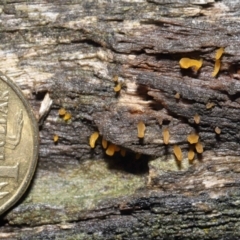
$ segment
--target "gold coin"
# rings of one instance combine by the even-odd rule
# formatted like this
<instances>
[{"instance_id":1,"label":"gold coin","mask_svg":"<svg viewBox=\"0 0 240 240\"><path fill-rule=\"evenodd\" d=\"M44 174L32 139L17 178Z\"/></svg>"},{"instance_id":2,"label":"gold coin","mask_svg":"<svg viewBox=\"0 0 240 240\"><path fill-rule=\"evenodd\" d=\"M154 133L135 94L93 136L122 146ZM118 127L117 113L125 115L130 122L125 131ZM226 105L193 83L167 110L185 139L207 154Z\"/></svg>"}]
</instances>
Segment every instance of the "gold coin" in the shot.
<instances>
[{"instance_id":1,"label":"gold coin","mask_svg":"<svg viewBox=\"0 0 240 240\"><path fill-rule=\"evenodd\" d=\"M33 113L28 103L24 97L20 89L6 76L0 72L0 215L16 203L24 193L29 185L37 164L38 150L38 127Z\"/></svg>"}]
</instances>

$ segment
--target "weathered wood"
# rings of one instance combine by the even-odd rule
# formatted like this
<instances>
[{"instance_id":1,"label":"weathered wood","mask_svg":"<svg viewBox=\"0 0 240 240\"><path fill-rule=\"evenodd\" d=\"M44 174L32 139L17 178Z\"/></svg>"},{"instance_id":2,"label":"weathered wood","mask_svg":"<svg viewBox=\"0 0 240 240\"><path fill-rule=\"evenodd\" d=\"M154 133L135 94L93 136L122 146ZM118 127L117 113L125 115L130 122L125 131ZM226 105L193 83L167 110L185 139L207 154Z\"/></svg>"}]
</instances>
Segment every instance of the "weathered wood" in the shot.
<instances>
[{"instance_id":1,"label":"weathered wood","mask_svg":"<svg viewBox=\"0 0 240 240\"><path fill-rule=\"evenodd\" d=\"M0 70L11 78L23 91L33 107L40 124L40 148L38 169L29 190L18 204L2 217L0 235L1 239L110 239L196 239L237 239L240 234L239 207L240 197L239 187L240 151L239 119L240 99L239 65L240 55L239 45L240 33L238 23L240 2L234 1L194 0L170 1L149 0L129 1L45 1L19 1L0 1L1 44L0 49ZM186 135L197 131L204 146L204 154L198 154L193 162L186 160L189 147ZM184 70L179 67L179 60L184 57L203 59L203 67L197 73L190 69ZM127 151L126 158L117 153L112 157L108 157L101 145L101 137ZM216 77L212 77L215 60L215 52L220 47L225 47L220 74ZM180 164L171 153L175 144L181 146L184 158ZM143 141L137 137L137 125L140 120L146 124L146 132ZM95 131L99 131L101 136L93 150L89 145L89 136ZM65 121L57 114L62 106L72 115L71 120ZM116 94L113 89L116 84L113 80L115 76L124 83L120 93ZM169 146L163 143L162 131L169 128L170 136ZM197 113L202 117L199 124L194 123L193 116ZM58 144L54 144L53 138L55 134L59 136ZM210 102L216 104L210 110L205 107ZM221 135L214 133L215 126L221 129ZM180 99L175 98L176 93L180 93ZM135 154L142 154L138 161ZM47 100L48 95L53 102Z\"/></svg>"}]
</instances>

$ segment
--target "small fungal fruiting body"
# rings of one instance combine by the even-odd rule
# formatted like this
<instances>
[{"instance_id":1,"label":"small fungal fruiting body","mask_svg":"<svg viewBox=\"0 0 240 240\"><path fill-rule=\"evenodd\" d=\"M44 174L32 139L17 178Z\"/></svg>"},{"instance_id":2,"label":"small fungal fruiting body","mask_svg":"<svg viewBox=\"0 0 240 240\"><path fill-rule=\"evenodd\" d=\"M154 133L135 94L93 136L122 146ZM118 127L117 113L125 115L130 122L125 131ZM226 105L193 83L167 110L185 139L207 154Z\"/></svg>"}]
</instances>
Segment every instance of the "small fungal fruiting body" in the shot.
<instances>
[{"instance_id":1,"label":"small fungal fruiting body","mask_svg":"<svg viewBox=\"0 0 240 240\"><path fill-rule=\"evenodd\" d=\"M188 158L191 162L194 158L195 154L193 150L191 148L188 152Z\"/></svg>"},{"instance_id":2,"label":"small fungal fruiting body","mask_svg":"<svg viewBox=\"0 0 240 240\"><path fill-rule=\"evenodd\" d=\"M222 47L220 48L216 51L215 59L218 60L219 60L224 52L224 48Z\"/></svg>"},{"instance_id":3,"label":"small fungal fruiting body","mask_svg":"<svg viewBox=\"0 0 240 240\"><path fill-rule=\"evenodd\" d=\"M194 122L197 124L201 123L200 122L200 116L197 114L195 114L194 117Z\"/></svg>"},{"instance_id":4,"label":"small fungal fruiting body","mask_svg":"<svg viewBox=\"0 0 240 240\"><path fill-rule=\"evenodd\" d=\"M195 148L197 152L198 153L202 153L203 151L203 144L202 146L201 142L197 142L199 143L196 143Z\"/></svg>"},{"instance_id":5,"label":"small fungal fruiting body","mask_svg":"<svg viewBox=\"0 0 240 240\"><path fill-rule=\"evenodd\" d=\"M115 82L118 82L118 76L116 74L113 78L114 83Z\"/></svg>"},{"instance_id":6,"label":"small fungal fruiting body","mask_svg":"<svg viewBox=\"0 0 240 240\"><path fill-rule=\"evenodd\" d=\"M58 113L60 116L64 116L66 114L66 110L64 108L60 108L62 109L59 109Z\"/></svg>"},{"instance_id":7,"label":"small fungal fruiting body","mask_svg":"<svg viewBox=\"0 0 240 240\"><path fill-rule=\"evenodd\" d=\"M210 109L214 107L215 105L216 104L212 102L208 102L206 105L206 109Z\"/></svg>"},{"instance_id":8,"label":"small fungal fruiting body","mask_svg":"<svg viewBox=\"0 0 240 240\"><path fill-rule=\"evenodd\" d=\"M90 137L89 142L89 146L90 144L91 148L94 148L95 147L95 143L99 136L99 133L98 132L94 132Z\"/></svg>"},{"instance_id":9,"label":"small fungal fruiting body","mask_svg":"<svg viewBox=\"0 0 240 240\"><path fill-rule=\"evenodd\" d=\"M215 59L216 59L213 72L212 75L212 77L218 76L217 75L219 71L221 66L221 62L220 59L222 55L224 52L224 48L220 47L222 48L219 48L216 52Z\"/></svg>"},{"instance_id":10,"label":"small fungal fruiting body","mask_svg":"<svg viewBox=\"0 0 240 240\"><path fill-rule=\"evenodd\" d=\"M106 154L109 156L113 156L115 152L115 145L111 143L110 143L106 151Z\"/></svg>"},{"instance_id":11,"label":"small fungal fruiting body","mask_svg":"<svg viewBox=\"0 0 240 240\"><path fill-rule=\"evenodd\" d=\"M218 73L220 69L221 65L221 64L220 60L217 60L215 61L214 70L212 74L212 77L215 77Z\"/></svg>"},{"instance_id":12,"label":"small fungal fruiting body","mask_svg":"<svg viewBox=\"0 0 240 240\"><path fill-rule=\"evenodd\" d=\"M163 140L164 144L167 144L165 145L169 144L170 134L168 128L165 128L162 133L163 135Z\"/></svg>"},{"instance_id":13,"label":"small fungal fruiting body","mask_svg":"<svg viewBox=\"0 0 240 240\"><path fill-rule=\"evenodd\" d=\"M121 89L121 83L118 83L114 88L114 90L115 92L119 92Z\"/></svg>"},{"instance_id":14,"label":"small fungal fruiting body","mask_svg":"<svg viewBox=\"0 0 240 240\"><path fill-rule=\"evenodd\" d=\"M113 79L113 80L115 83L114 91L117 93L119 93L121 90L123 86L127 86L125 84L125 80L124 79L120 77L120 79L118 76L114 76Z\"/></svg>"},{"instance_id":15,"label":"small fungal fruiting body","mask_svg":"<svg viewBox=\"0 0 240 240\"><path fill-rule=\"evenodd\" d=\"M177 92L174 97L175 97L175 99L179 100L180 98L180 93Z\"/></svg>"},{"instance_id":16,"label":"small fungal fruiting body","mask_svg":"<svg viewBox=\"0 0 240 240\"><path fill-rule=\"evenodd\" d=\"M71 119L72 115L70 113L66 112L63 118L65 122L66 121L67 121Z\"/></svg>"},{"instance_id":17,"label":"small fungal fruiting body","mask_svg":"<svg viewBox=\"0 0 240 240\"><path fill-rule=\"evenodd\" d=\"M61 108L61 110L60 108L58 112L59 116L61 116L62 117L64 121L66 121L70 120L72 116L70 116L72 115L63 108Z\"/></svg>"},{"instance_id":18,"label":"small fungal fruiting body","mask_svg":"<svg viewBox=\"0 0 240 240\"><path fill-rule=\"evenodd\" d=\"M173 150L174 154L176 157L178 161L182 161L182 152L181 148L177 145L174 145Z\"/></svg>"},{"instance_id":19,"label":"small fungal fruiting body","mask_svg":"<svg viewBox=\"0 0 240 240\"><path fill-rule=\"evenodd\" d=\"M54 135L53 138L54 143L57 143L59 139L59 136L58 135Z\"/></svg>"},{"instance_id":20,"label":"small fungal fruiting body","mask_svg":"<svg viewBox=\"0 0 240 240\"><path fill-rule=\"evenodd\" d=\"M138 132L138 138L144 138L145 132L145 128L146 130L145 124L141 121L140 121L137 126Z\"/></svg>"},{"instance_id":21,"label":"small fungal fruiting body","mask_svg":"<svg viewBox=\"0 0 240 240\"><path fill-rule=\"evenodd\" d=\"M105 150L106 149L108 144L106 140L103 138L102 139L102 146Z\"/></svg>"},{"instance_id":22,"label":"small fungal fruiting body","mask_svg":"<svg viewBox=\"0 0 240 240\"><path fill-rule=\"evenodd\" d=\"M193 67L194 69L194 70L198 71L202 66L203 61L202 59L198 60L187 58L182 58L179 62L181 68L187 69L188 68Z\"/></svg>"},{"instance_id":23,"label":"small fungal fruiting body","mask_svg":"<svg viewBox=\"0 0 240 240\"><path fill-rule=\"evenodd\" d=\"M195 133L191 133L193 134L188 135L187 139L190 144L194 144L198 142L199 138L199 135Z\"/></svg>"},{"instance_id":24,"label":"small fungal fruiting body","mask_svg":"<svg viewBox=\"0 0 240 240\"><path fill-rule=\"evenodd\" d=\"M219 135L220 133L221 135L221 129L218 127L215 128L215 133Z\"/></svg>"}]
</instances>

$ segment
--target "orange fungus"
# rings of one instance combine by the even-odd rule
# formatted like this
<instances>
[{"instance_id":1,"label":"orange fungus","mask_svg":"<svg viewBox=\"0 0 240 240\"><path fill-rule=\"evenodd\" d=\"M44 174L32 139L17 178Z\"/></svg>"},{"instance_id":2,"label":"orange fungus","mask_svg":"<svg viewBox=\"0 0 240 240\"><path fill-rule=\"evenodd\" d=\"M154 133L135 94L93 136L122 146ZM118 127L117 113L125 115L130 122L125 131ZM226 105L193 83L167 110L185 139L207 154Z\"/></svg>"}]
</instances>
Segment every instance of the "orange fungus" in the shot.
<instances>
[{"instance_id":1,"label":"orange fungus","mask_svg":"<svg viewBox=\"0 0 240 240\"><path fill-rule=\"evenodd\" d=\"M115 92L119 92L121 89L121 84L119 82L114 88L114 89Z\"/></svg>"},{"instance_id":2,"label":"orange fungus","mask_svg":"<svg viewBox=\"0 0 240 240\"><path fill-rule=\"evenodd\" d=\"M169 142L170 136L168 128L166 128L164 129L162 135L163 133L163 139L165 145L166 143L166 146Z\"/></svg>"},{"instance_id":3,"label":"orange fungus","mask_svg":"<svg viewBox=\"0 0 240 240\"><path fill-rule=\"evenodd\" d=\"M95 147L95 143L99 136L99 133L98 132L94 132L90 137L89 142L89 146L90 144L91 148L94 148Z\"/></svg>"},{"instance_id":4,"label":"orange fungus","mask_svg":"<svg viewBox=\"0 0 240 240\"><path fill-rule=\"evenodd\" d=\"M180 93L177 92L175 95L175 99L179 100L180 98Z\"/></svg>"},{"instance_id":5,"label":"orange fungus","mask_svg":"<svg viewBox=\"0 0 240 240\"><path fill-rule=\"evenodd\" d=\"M212 102L208 102L206 105L206 109L210 109L214 107L215 105L216 104Z\"/></svg>"},{"instance_id":6,"label":"orange fungus","mask_svg":"<svg viewBox=\"0 0 240 240\"><path fill-rule=\"evenodd\" d=\"M190 133L192 134L188 135L187 139L190 144L194 144L198 142L199 138L199 135L195 133Z\"/></svg>"},{"instance_id":7,"label":"orange fungus","mask_svg":"<svg viewBox=\"0 0 240 240\"><path fill-rule=\"evenodd\" d=\"M114 144L110 144L107 149L106 152L107 155L109 156L113 156L115 151L115 145Z\"/></svg>"},{"instance_id":8,"label":"orange fungus","mask_svg":"<svg viewBox=\"0 0 240 240\"><path fill-rule=\"evenodd\" d=\"M198 153L202 153L203 151L203 146L199 141L195 146L196 150Z\"/></svg>"},{"instance_id":9,"label":"orange fungus","mask_svg":"<svg viewBox=\"0 0 240 240\"><path fill-rule=\"evenodd\" d=\"M181 148L177 145L174 145L173 150L174 154L176 157L178 161L182 161L182 152Z\"/></svg>"},{"instance_id":10,"label":"orange fungus","mask_svg":"<svg viewBox=\"0 0 240 240\"><path fill-rule=\"evenodd\" d=\"M221 129L218 127L215 128L215 133L217 134L221 134Z\"/></svg>"},{"instance_id":11,"label":"orange fungus","mask_svg":"<svg viewBox=\"0 0 240 240\"><path fill-rule=\"evenodd\" d=\"M118 76L116 74L113 78L114 83L115 82L118 82Z\"/></svg>"},{"instance_id":12,"label":"orange fungus","mask_svg":"<svg viewBox=\"0 0 240 240\"><path fill-rule=\"evenodd\" d=\"M145 128L146 130L145 125L142 121L140 121L137 126L138 132L138 138L143 138L145 134Z\"/></svg>"},{"instance_id":13,"label":"orange fungus","mask_svg":"<svg viewBox=\"0 0 240 240\"><path fill-rule=\"evenodd\" d=\"M200 122L200 116L197 114L195 114L194 117L194 122L197 124L201 123Z\"/></svg>"},{"instance_id":14,"label":"orange fungus","mask_svg":"<svg viewBox=\"0 0 240 240\"><path fill-rule=\"evenodd\" d=\"M218 73L220 69L221 65L221 64L220 60L216 60L214 67L214 70L212 74L212 77L215 77Z\"/></svg>"},{"instance_id":15,"label":"orange fungus","mask_svg":"<svg viewBox=\"0 0 240 240\"><path fill-rule=\"evenodd\" d=\"M224 48L223 47L219 48L216 52L216 57L215 55L216 60L219 60L224 52Z\"/></svg>"},{"instance_id":16,"label":"orange fungus","mask_svg":"<svg viewBox=\"0 0 240 240\"><path fill-rule=\"evenodd\" d=\"M107 148L107 144L109 144L106 142L108 141L103 138L102 139L102 146L105 150Z\"/></svg>"},{"instance_id":17,"label":"orange fungus","mask_svg":"<svg viewBox=\"0 0 240 240\"><path fill-rule=\"evenodd\" d=\"M194 158L195 154L193 150L191 148L188 152L188 158L191 162Z\"/></svg>"},{"instance_id":18,"label":"orange fungus","mask_svg":"<svg viewBox=\"0 0 240 240\"><path fill-rule=\"evenodd\" d=\"M67 121L71 119L72 115L70 113L66 112L63 118L66 122Z\"/></svg>"},{"instance_id":19,"label":"orange fungus","mask_svg":"<svg viewBox=\"0 0 240 240\"><path fill-rule=\"evenodd\" d=\"M60 108L58 112L60 116L64 116L66 114L66 110L63 108L61 108L61 110Z\"/></svg>"},{"instance_id":20,"label":"orange fungus","mask_svg":"<svg viewBox=\"0 0 240 240\"><path fill-rule=\"evenodd\" d=\"M56 144L58 142L59 136L58 135L54 135L53 138L53 140Z\"/></svg>"},{"instance_id":21,"label":"orange fungus","mask_svg":"<svg viewBox=\"0 0 240 240\"><path fill-rule=\"evenodd\" d=\"M182 58L179 62L181 68L187 69L188 68L193 67L194 69L194 70L198 71L202 66L203 61L201 60L203 59L198 60L187 58Z\"/></svg>"}]
</instances>

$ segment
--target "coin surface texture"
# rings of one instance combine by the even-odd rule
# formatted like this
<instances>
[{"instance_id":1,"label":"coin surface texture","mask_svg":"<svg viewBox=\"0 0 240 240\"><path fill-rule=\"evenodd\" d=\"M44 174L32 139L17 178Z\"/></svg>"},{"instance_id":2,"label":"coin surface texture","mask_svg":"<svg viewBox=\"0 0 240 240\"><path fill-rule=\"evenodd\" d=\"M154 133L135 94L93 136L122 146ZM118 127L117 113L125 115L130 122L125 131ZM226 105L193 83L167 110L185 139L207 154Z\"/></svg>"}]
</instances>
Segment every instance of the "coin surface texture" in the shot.
<instances>
[{"instance_id":1,"label":"coin surface texture","mask_svg":"<svg viewBox=\"0 0 240 240\"><path fill-rule=\"evenodd\" d=\"M33 113L28 103L25 99L20 89L6 76L0 72L0 215L4 212L19 200L29 185L37 164L38 148L38 127Z\"/></svg>"}]
</instances>

